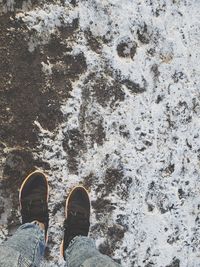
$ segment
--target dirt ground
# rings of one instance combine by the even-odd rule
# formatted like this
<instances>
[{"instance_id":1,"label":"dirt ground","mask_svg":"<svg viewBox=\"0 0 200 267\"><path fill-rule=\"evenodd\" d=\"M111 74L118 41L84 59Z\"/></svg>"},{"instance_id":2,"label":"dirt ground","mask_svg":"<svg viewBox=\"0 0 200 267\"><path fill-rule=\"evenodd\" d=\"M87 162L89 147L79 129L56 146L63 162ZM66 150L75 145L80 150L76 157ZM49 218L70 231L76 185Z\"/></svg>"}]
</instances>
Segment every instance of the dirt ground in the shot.
<instances>
[{"instance_id":1,"label":"dirt ground","mask_svg":"<svg viewBox=\"0 0 200 267\"><path fill-rule=\"evenodd\" d=\"M0 242L10 237L20 224L20 214L18 208L18 189L28 173L36 169L44 170L48 174L51 193L49 202L50 216L49 241L45 261L53 266L64 266L57 255L62 233L62 224L66 192L77 183L84 185L90 192L93 215L90 235L96 240L100 251L112 257L123 266L138 267L195 267L199 266L199 242L200 236L199 215L199 135L200 100L198 87L199 81L199 40L198 1L175 0L171 1L137 1L91 0L11 1L0 0Z\"/></svg>"},{"instance_id":2,"label":"dirt ground","mask_svg":"<svg viewBox=\"0 0 200 267\"><path fill-rule=\"evenodd\" d=\"M73 49L62 40L72 39L79 29L79 22L76 18L71 25L58 28L57 33L50 36L49 41L45 44L38 45L34 52L30 52L28 48L28 41L31 35L34 37L34 31L30 31L22 21L16 20L14 12L8 12L0 16L0 105L1 109L0 120L1 127L0 130L0 170L1 174L0 179L0 214L2 222L7 225L8 231L8 236L12 234L16 227L20 225L20 218L18 210L18 190L26 174L38 168L49 170L50 166L40 158L35 158L34 155L40 152L38 137L40 131L34 121L39 121L41 126L48 131L54 132L64 119L60 108L63 102L67 100L72 89L72 82L87 70L84 54L73 56L66 54ZM85 82L86 87L92 80L92 91L99 104L103 106L109 105L114 106L116 102L124 99L124 94L122 90L120 80L108 85L108 79L103 73L96 78L94 73L90 73ZM71 173L76 173L77 169L78 152L85 149L85 140L89 137L82 131L70 130L66 135L63 141L63 147L68 156L68 167ZM114 208L108 200L103 200L103 196L108 195L112 187L116 187L119 180L123 181L123 175L121 169L108 169L106 175L109 176L108 183L99 185L97 189L104 192L101 197L96 200L92 204L96 212L97 219L104 213L109 212ZM96 142L101 145L105 137L101 121L96 122L91 118L87 118L84 113L87 106L87 102L91 92L85 89L84 102L81 108L82 110L80 120L83 130L85 124L88 123L91 129L90 138L91 145ZM109 240L100 246L100 250L104 253L110 255L114 252L116 237L119 241L123 237L125 230L125 226L120 226L114 225L106 230L106 225L99 223L92 228L93 233L98 232L100 227L106 231ZM85 32L90 48L98 53L101 48L99 41L88 32ZM42 62L46 63L50 62L54 64L51 75L47 77L42 70ZM88 187L92 184L95 178L85 177L83 184ZM123 43L119 50L123 55ZM122 192L125 199L127 192ZM53 213L58 212L55 206ZM73 146L68 146L69 140ZM126 134L122 128L122 135ZM136 90L140 90L136 85ZM119 222L124 220L119 218ZM20 8L20 5L15 7Z\"/></svg>"}]
</instances>

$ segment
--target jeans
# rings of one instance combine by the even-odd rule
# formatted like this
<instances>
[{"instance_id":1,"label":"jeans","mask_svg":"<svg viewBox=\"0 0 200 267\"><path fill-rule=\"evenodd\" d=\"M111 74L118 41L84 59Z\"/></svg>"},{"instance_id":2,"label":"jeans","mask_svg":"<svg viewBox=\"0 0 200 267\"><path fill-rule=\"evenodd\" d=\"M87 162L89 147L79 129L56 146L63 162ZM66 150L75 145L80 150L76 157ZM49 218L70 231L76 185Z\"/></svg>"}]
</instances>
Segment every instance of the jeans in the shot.
<instances>
[{"instance_id":1,"label":"jeans","mask_svg":"<svg viewBox=\"0 0 200 267\"><path fill-rule=\"evenodd\" d=\"M38 225L36 221L32 223L27 223L19 227L16 233L10 238L2 244L0 246L0 267L35 267L39 266L40 262L44 255L45 247L45 242L44 231ZM101 254L96 248L93 240L87 237L78 236L73 239L68 247L65 252L66 260L67 258L68 267L115 267L120 266L112 260L107 256Z\"/></svg>"}]
</instances>

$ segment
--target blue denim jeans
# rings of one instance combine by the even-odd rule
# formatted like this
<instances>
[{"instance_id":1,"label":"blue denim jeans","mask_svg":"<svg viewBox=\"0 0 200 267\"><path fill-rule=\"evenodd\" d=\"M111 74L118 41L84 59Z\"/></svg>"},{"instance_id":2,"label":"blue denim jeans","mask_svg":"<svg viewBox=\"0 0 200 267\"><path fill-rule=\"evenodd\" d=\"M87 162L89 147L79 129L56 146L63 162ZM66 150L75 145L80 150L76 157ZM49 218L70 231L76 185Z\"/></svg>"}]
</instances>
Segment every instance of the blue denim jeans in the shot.
<instances>
[{"instance_id":1,"label":"blue denim jeans","mask_svg":"<svg viewBox=\"0 0 200 267\"><path fill-rule=\"evenodd\" d=\"M40 262L44 255L45 247L45 239L44 230L41 229L36 222L31 223L27 223L21 226L14 235L2 244L0 246L0 267L36 267L40 265ZM92 239L86 237L76 236L71 242L65 253L66 258L68 263L68 267L94 267L115 267L119 266L107 256L101 254L96 248L94 243Z\"/></svg>"},{"instance_id":2,"label":"blue denim jeans","mask_svg":"<svg viewBox=\"0 0 200 267\"><path fill-rule=\"evenodd\" d=\"M65 254L66 259L69 267L118 267L119 265L112 260L112 259L107 256L100 253L96 248L93 240L90 238L82 236L76 236L71 242L68 248L66 249Z\"/></svg>"}]
</instances>

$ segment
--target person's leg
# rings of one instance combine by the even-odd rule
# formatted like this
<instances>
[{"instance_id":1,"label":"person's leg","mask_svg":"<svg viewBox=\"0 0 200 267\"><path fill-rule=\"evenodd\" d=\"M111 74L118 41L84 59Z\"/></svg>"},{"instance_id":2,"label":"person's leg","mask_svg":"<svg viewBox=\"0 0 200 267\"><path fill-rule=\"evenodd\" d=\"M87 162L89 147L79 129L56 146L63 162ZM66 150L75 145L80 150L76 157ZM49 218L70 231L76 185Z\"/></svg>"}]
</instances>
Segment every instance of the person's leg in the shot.
<instances>
[{"instance_id":1,"label":"person's leg","mask_svg":"<svg viewBox=\"0 0 200 267\"><path fill-rule=\"evenodd\" d=\"M45 232L43 227L37 222L27 223L20 226L16 233L10 238L2 244L0 246L0 266L5 267L18 267L39 266L40 261L44 254L45 246Z\"/></svg>"},{"instance_id":2,"label":"person's leg","mask_svg":"<svg viewBox=\"0 0 200 267\"><path fill-rule=\"evenodd\" d=\"M22 217L22 225L13 236L3 243L0 247L0 266L4 267L8 267L13 266L20 267L39 266L39 263L44 253L45 245L47 241L47 232L49 220L48 207L48 184L46 176L42 172L36 171L28 175L28 176L21 185L19 197L21 215Z\"/></svg>"},{"instance_id":3,"label":"person's leg","mask_svg":"<svg viewBox=\"0 0 200 267\"><path fill-rule=\"evenodd\" d=\"M120 266L107 256L101 254L96 248L93 240L87 237L89 232L90 221L90 202L88 194L84 187L79 186L74 188L67 199L65 209L64 232L64 236L62 244L61 249L63 256L68 263L68 267L78 267L82 266L87 267L109 267Z\"/></svg>"},{"instance_id":4,"label":"person's leg","mask_svg":"<svg viewBox=\"0 0 200 267\"><path fill-rule=\"evenodd\" d=\"M79 266L86 267L115 267L120 266L107 256L100 253L96 248L94 241L90 238L82 236L76 236L70 243L68 247L65 251L65 257L68 264L68 267L81 267Z\"/></svg>"}]
</instances>

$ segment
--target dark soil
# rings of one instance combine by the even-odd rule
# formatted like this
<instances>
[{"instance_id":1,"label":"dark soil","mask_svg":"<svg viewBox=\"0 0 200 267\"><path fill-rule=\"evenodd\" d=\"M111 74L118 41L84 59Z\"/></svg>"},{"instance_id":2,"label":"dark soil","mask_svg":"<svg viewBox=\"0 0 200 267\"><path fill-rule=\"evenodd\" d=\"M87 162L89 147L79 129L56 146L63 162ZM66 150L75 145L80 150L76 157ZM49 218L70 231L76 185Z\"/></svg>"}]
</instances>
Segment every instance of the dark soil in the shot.
<instances>
[{"instance_id":1,"label":"dark soil","mask_svg":"<svg viewBox=\"0 0 200 267\"><path fill-rule=\"evenodd\" d=\"M69 118L63 115L60 109L61 105L67 101L72 90L72 83L79 79L82 74L86 74L82 96L79 119L80 128L69 130L63 133L64 137L62 147L67 155L67 166L70 173L78 175L79 158L87 149L96 145L102 145L106 139L102 117L96 111L88 112L89 104L95 100L103 108L109 107L114 110L125 97L123 84L133 93L140 93L145 91L145 87L122 77L115 77L111 71L104 70L98 74L94 73L88 73L86 58L84 53L70 54L73 48L69 41L74 38L79 30L79 20L75 19L70 25L59 27L55 33L50 35L48 43L42 44L36 32L30 31L23 23L16 20L14 13L8 13L0 16L0 104L1 108L0 121L0 157L5 160L0 162L2 173L0 181L0 216L5 212L4 202L11 200L10 210L6 211L9 234L20 224L20 217L18 211L18 190L26 175L37 168L50 171L50 166L38 156L40 141L38 123L44 129L56 134L58 127ZM102 178L102 183L92 174L83 179L83 184L88 188L94 188L100 192L99 196L92 204L98 224L92 226L91 232L95 235L107 236L107 241L100 246L100 250L108 255L112 256L116 248L120 247L121 242L127 229L122 216L117 219L117 223L108 227L103 218L107 218L116 208L117 203L113 203L107 199L117 188L121 199L127 200L129 186L133 181L129 178L125 178L121 166L117 169L108 168ZM137 46L136 42L122 43L118 47L118 54L122 57L129 57L133 59L137 51ZM91 31L85 31L84 33L90 49L97 54L101 54L102 42L107 42L92 35ZM29 42L31 36L39 42L33 52L29 52ZM56 203L52 211L53 216L65 205L62 200ZM125 139L129 135L123 126L120 130ZM45 64L51 66L50 73L46 73L43 68ZM50 237L49 244L53 247L55 240ZM21 8L22 2L20 0L14 8ZM72 6L76 6L78 1L71 0ZM47 258L51 260L50 252L46 251ZM33 4L39 4L35 0Z\"/></svg>"},{"instance_id":2,"label":"dark soil","mask_svg":"<svg viewBox=\"0 0 200 267\"><path fill-rule=\"evenodd\" d=\"M3 177L1 177L0 192L6 203L6 197L12 200L13 210L17 211L18 203L18 189L26 175L30 172L38 168L49 170L49 165L44 163L42 159L35 159L33 154L39 152L38 149L39 142L38 135L40 131L34 122L38 121L43 128L53 132L63 120L63 116L60 110L61 103L69 97L69 93L72 89L70 80L75 80L87 68L84 55L82 54L73 57L65 53L70 52L70 47L64 45L59 36L51 35L50 42L46 45L39 45L33 52L29 52L28 45L28 40L31 33L22 22L17 22L13 14L8 13L0 16L0 86L0 104L1 108L0 121L1 126L0 130L1 158L5 157L5 162L0 165L0 167L3 171ZM70 37L76 31L78 24L76 20L71 27L65 28L60 28L60 34ZM19 217L17 212L8 212L8 228L10 229L13 224L19 223ZM42 70L42 61L47 65L48 61L54 64L52 77L48 77ZM69 154L70 160L73 161L73 151L70 149ZM4 207L2 202L0 208L0 216L4 211ZM16 8L21 7L22 0L16 6ZM62 64L58 63L62 57Z\"/></svg>"},{"instance_id":3,"label":"dark soil","mask_svg":"<svg viewBox=\"0 0 200 267\"><path fill-rule=\"evenodd\" d=\"M119 56L123 58L128 58L129 56L132 60L133 59L136 53L137 49L137 44L134 40L133 42L130 38L126 38L128 39L121 40L118 45L117 48L117 52Z\"/></svg>"}]
</instances>

